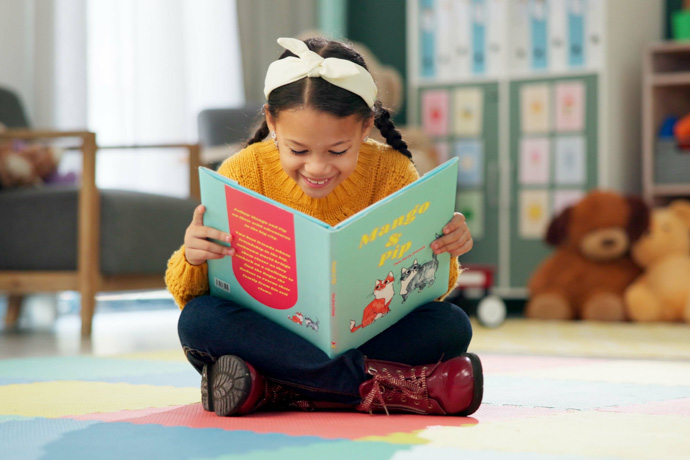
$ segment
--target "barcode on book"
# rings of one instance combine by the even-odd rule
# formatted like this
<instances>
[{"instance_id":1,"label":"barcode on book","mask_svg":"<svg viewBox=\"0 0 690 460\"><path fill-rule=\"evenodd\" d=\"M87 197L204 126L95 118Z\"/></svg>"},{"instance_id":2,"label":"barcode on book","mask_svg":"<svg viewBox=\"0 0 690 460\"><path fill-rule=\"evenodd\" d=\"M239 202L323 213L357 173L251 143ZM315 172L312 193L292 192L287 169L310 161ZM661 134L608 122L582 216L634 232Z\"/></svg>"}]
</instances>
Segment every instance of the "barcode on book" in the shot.
<instances>
[{"instance_id":1,"label":"barcode on book","mask_svg":"<svg viewBox=\"0 0 690 460\"><path fill-rule=\"evenodd\" d=\"M215 286L218 288L227 292L230 292L230 286L228 283L221 280L217 278L215 278Z\"/></svg>"}]
</instances>

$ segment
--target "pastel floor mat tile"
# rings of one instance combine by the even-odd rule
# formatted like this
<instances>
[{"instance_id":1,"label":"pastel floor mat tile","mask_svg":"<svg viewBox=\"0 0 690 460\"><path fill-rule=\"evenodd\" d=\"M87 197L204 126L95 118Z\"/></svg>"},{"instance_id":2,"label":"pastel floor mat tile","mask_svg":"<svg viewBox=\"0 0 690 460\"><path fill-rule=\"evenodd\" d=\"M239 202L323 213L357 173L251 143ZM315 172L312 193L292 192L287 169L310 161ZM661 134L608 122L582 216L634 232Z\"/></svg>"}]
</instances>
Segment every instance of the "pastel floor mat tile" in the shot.
<instances>
[{"instance_id":1,"label":"pastel floor mat tile","mask_svg":"<svg viewBox=\"0 0 690 460\"><path fill-rule=\"evenodd\" d=\"M155 425L134 425L129 423L116 422L112 423L94 423L83 429L65 433L57 439L42 446L48 458L83 459L135 459L139 460L180 459L207 457L217 457L227 454L245 454L255 451L269 451L289 447L307 447L313 444L327 444L331 441L313 437L303 436L298 437L281 434L259 434L246 431L231 431L216 429L199 430L185 427L170 427Z\"/></svg>"},{"instance_id":2,"label":"pastel floor mat tile","mask_svg":"<svg viewBox=\"0 0 690 460\"><path fill-rule=\"evenodd\" d=\"M630 360L614 360L607 359L603 360L592 360L588 362L581 360L571 366L562 366L544 367L537 369L518 370L501 374L506 375L524 376L534 378L572 380L598 382L649 384L654 384L668 386L690 385L690 361Z\"/></svg>"},{"instance_id":3,"label":"pastel floor mat tile","mask_svg":"<svg viewBox=\"0 0 690 460\"><path fill-rule=\"evenodd\" d=\"M200 404L179 407L172 410L126 420L136 424L155 424L169 426L185 426L193 428L218 428L226 430L245 430L260 433L283 433L296 436L301 435L312 435L332 439L356 439L371 436L386 436L392 433L420 430L435 424L459 427L476 424L476 419L469 417L424 416L409 414L393 414L389 416L382 414L368 414L353 412L260 412L240 417L219 417L212 413L204 411Z\"/></svg>"},{"instance_id":4,"label":"pastel floor mat tile","mask_svg":"<svg viewBox=\"0 0 690 460\"><path fill-rule=\"evenodd\" d=\"M41 382L30 384L17 384L0 386L0 414L49 417L58 417L99 412L110 412L126 409L134 409L194 403L200 400L199 388L181 388L131 384L75 381L58 381L56 382Z\"/></svg>"},{"instance_id":5,"label":"pastel floor mat tile","mask_svg":"<svg viewBox=\"0 0 690 460\"><path fill-rule=\"evenodd\" d=\"M639 459L687 459L690 452L690 437L680 434L690 432L690 419L683 417L666 417L651 419L647 416L589 411L579 412L575 411L557 416L524 420L519 423L503 422L475 426L472 431L459 432L443 427L435 427L421 432L417 435L429 440L431 446L442 446L481 451L492 445L492 450L529 453L536 452L552 455L571 455L581 457ZM630 436L637 432L639 436Z\"/></svg>"},{"instance_id":6,"label":"pastel floor mat tile","mask_svg":"<svg viewBox=\"0 0 690 460\"><path fill-rule=\"evenodd\" d=\"M492 329L483 328L474 321L474 335L469 351L499 353L570 356L651 358L674 359L690 359L690 343L687 325L670 323L611 323L576 321L540 321L521 319L509 319L500 328Z\"/></svg>"},{"instance_id":7,"label":"pastel floor mat tile","mask_svg":"<svg viewBox=\"0 0 690 460\"><path fill-rule=\"evenodd\" d=\"M239 454L230 454L217 457L204 457L198 460L266 460L289 459L314 459L343 460L368 459L383 459L396 458L401 453L405 451L411 447L378 442L366 442L334 441L327 443L316 443L293 446L272 450L260 450Z\"/></svg>"},{"instance_id":8,"label":"pastel floor mat tile","mask_svg":"<svg viewBox=\"0 0 690 460\"><path fill-rule=\"evenodd\" d=\"M668 415L674 415L690 417L690 398L670 400L654 402L612 407L599 409L599 410L603 411L623 413L633 413L659 416Z\"/></svg>"},{"instance_id":9,"label":"pastel floor mat tile","mask_svg":"<svg viewBox=\"0 0 690 460\"><path fill-rule=\"evenodd\" d=\"M47 457L43 447L59 439L67 433L82 430L98 422L70 420L35 418L27 418L10 423L0 424L0 459L34 459Z\"/></svg>"},{"instance_id":10,"label":"pastel floor mat tile","mask_svg":"<svg viewBox=\"0 0 690 460\"><path fill-rule=\"evenodd\" d=\"M414 446L408 450L396 452L392 459L397 460L441 459L461 459L484 460L583 460L582 456L566 454L542 454L531 452L527 453L523 452L487 451L476 451L452 447L440 447L432 445L421 445Z\"/></svg>"},{"instance_id":11,"label":"pastel floor mat tile","mask_svg":"<svg viewBox=\"0 0 690 460\"><path fill-rule=\"evenodd\" d=\"M65 357L35 358L0 360L0 384L18 383L59 380L84 380L117 379L140 376L150 376L170 374L187 374L191 376L198 375L188 364L182 362L145 360L135 360L115 358L99 358L87 356L69 356Z\"/></svg>"},{"instance_id":12,"label":"pastel floor mat tile","mask_svg":"<svg viewBox=\"0 0 690 460\"><path fill-rule=\"evenodd\" d=\"M625 405L642 402L660 401L690 397L690 386L666 386L643 384L617 383L546 379L532 379L521 377L500 376L487 376L485 383L485 393L484 402L493 405L514 405L532 407L548 407L558 409L577 409L582 410Z\"/></svg>"}]
</instances>

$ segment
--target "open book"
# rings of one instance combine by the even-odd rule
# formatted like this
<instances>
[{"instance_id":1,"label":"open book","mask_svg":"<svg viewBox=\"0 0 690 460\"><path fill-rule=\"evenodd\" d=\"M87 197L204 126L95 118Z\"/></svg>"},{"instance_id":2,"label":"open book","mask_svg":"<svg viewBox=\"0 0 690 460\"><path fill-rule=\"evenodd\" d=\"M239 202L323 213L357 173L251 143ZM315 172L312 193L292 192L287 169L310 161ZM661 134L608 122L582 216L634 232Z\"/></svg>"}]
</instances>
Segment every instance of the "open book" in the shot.
<instances>
[{"instance_id":1,"label":"open book","mask_svg":"<svg viewBox=\"0 0 690 460\"><path fill-rule=\"evenodd\" d=\"M364 343L396 322L416 307L441 296L448 290L450 255L446 253L436 256L429 246L442 232L454 212L458 169L457 159L453 159L431 171L418 180L334 226L328 224L254 192L207 168L200 168L202 202L206 207L203 224L232 234L236 255L207 262L211 295L227 298L253 309L311 342L332 357Z\"/></svg>"}]
</instances>

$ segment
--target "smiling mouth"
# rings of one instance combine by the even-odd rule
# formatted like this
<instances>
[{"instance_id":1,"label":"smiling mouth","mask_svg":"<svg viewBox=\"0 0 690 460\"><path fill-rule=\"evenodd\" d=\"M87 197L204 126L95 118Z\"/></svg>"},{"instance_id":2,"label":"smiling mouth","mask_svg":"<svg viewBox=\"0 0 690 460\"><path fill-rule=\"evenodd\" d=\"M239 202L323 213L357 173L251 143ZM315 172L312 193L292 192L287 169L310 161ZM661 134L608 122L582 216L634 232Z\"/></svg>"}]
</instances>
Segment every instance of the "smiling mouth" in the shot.
<instances>
[{"instance_id":1,"label":"smiling mouth","mask_svg":"<svg viewBox=\"0 0 690 460\"><path fill-rule=\"evenodd\" d=\"M321 186L326 185L329 181L330 183L331 178L329 178L321 180L314 180L306 177L306 176L302 176L308 184L314 186Z\"/></svg>"}]
</instances>

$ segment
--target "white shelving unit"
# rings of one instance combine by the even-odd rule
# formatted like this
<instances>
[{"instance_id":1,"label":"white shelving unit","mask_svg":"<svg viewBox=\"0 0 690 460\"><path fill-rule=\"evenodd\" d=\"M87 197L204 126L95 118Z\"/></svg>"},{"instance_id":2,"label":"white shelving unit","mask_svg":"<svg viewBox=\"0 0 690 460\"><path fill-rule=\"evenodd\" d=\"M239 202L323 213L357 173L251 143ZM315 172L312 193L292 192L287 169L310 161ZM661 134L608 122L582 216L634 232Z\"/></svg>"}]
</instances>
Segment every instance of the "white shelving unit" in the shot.
<instances>
[{"instance_id":1,"label":"white shelving unit","mask_svg":"<svg viewBox=\"0 0 690 460\"><path fill-rule=\"evenodd\" d=\"M408 0L408 115L411 123L423 125L426 92L448 92L448 112L452 118L454 95L458 90L479 91L483 96L481 108L482 128L473 138L453 132L454 120L450 119L448 132L440 135L429 132L444 152L464 154L459 144L466 141L479 143L478 166L468 160L467 165L479 168L477 182L459 180L459 208L470 211L476 247L461 259L462 263L494 266L496 270L495 292L505 297L524 297L526 281L536 266L550 251L534 225L529 225L530 212L540 213L538 226L542 231L552 216L570 200L584 193L593 188L613 189L623 193L641 194L642 62L644 48L662 37L663 2L644 0ZM556 119L549 118L549 128L540 133L529 132L521 110L531 89L548 88L547 108L555 113L553 101L564 87L572 88L572 83L583 90L582 126L571 132L556 129ZM525 183L526 169L520 163L523 140L536 138L547 139L548 178L539 183ZM584 146L584 168L575 184L555 176L564 166L555 166L567 142L561 139L577 137ZM476 44L462 42L475 36L484 43L484 59L494 59L493 64L473 70L463 58L479 59ZM571 59L571 27L580 29L581 53L582 60ZM653 77L658 84L686 85L686 75L676 73ZM534 68L538 47L529 40L540 33L546 55L544 68ZM540 196L542 207L530 207L530 197ZM466 209L461 193L475 196ZM430 48L439 71L429 64ZM457 54L448 61L448 52Z\"/></svg>"},{"instance_id":2,"label":"white shelving unit","mask_svg":"<svg viewBox=\"0 0 690 460\"><path fill-rule=\"evenodd\" d=\"M667 117L680 118L690 114L690 43L660 43L650 46L647 50L644 63L643 146L643 188L646 201L656 205L664 205L675 198L690 198L690 150L681 150L676 144L675 140L659 140L659 130Z\"/></svg>"}]
</instances>

